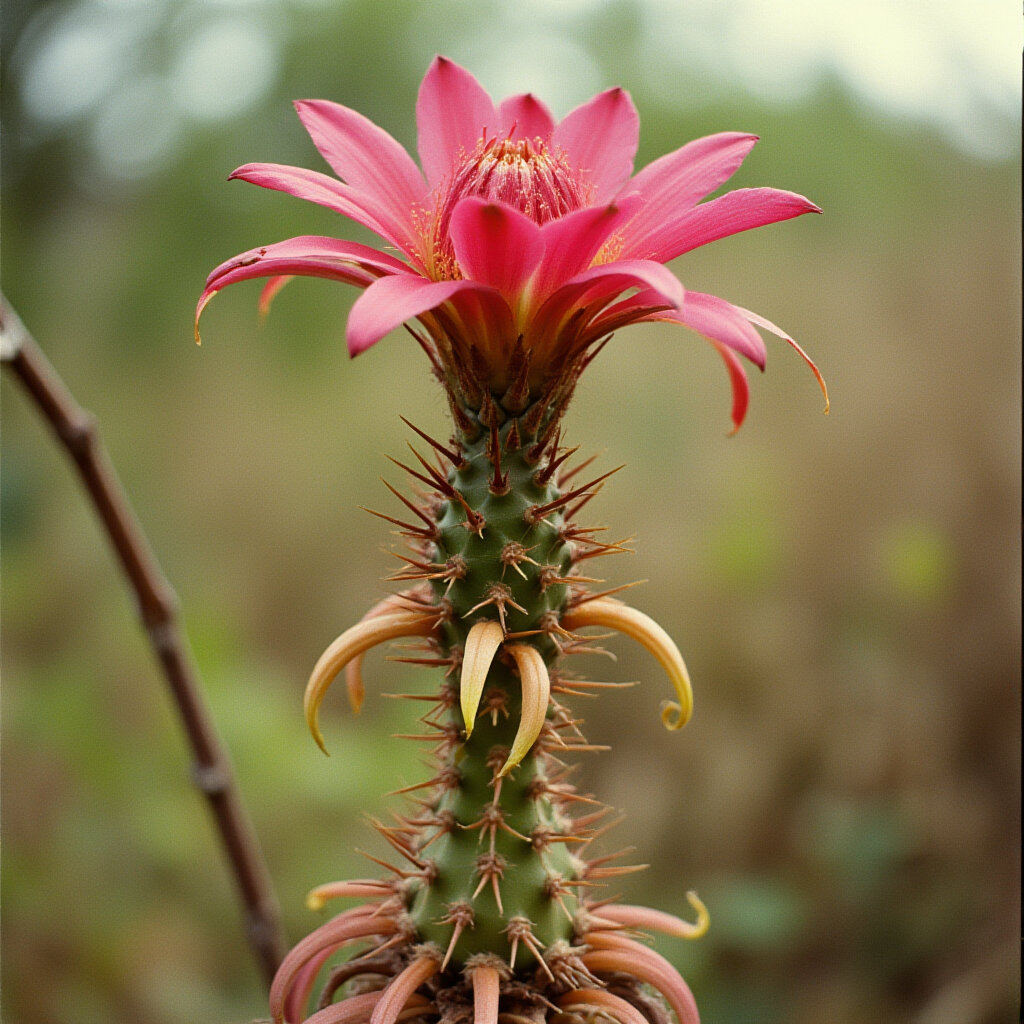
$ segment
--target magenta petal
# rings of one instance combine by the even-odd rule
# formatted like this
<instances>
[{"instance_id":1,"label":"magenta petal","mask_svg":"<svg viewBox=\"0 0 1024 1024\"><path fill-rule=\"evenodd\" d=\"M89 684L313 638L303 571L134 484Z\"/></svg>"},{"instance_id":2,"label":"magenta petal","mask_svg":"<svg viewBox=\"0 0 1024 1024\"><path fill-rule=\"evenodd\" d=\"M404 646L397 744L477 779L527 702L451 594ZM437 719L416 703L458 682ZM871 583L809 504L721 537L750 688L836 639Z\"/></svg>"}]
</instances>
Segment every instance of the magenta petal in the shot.
<instances>
[{"instance_id":1,"label":"magenta petal","mask_svg":"<svg viewBox=\"0 0 1024 1024\"><path fill-rule=\"evenodd\" d=\"M392 209L325 174L304 168L267 163L252 163L238 168L230 175L230 179L239 179L270 189L280 191L334 210L369 228L411 255L413 248L413 236L408 217L397 217Z\"/></svg>"},{"instance_id":2,"label":"magenta petal","mask_svg":"<svg viewBox=\"0 0 1024 1024\"><path fill-rule=\"evenodd\" d=\"M531 219L511 207L471 197L461 201L454 211L450 224L450 234L458 263L465 277L493 286L514 305L528 279L540 261L544 250L540 227Z\"/></svg>"},{"instance_id":3,"label":"magenta petal","mask_svg":"<svg viewBox=\"0 0 1024 1024\"><path fill-rule=\"evenodd\" d=\"M496 132L499 137L516 141L524 139L534 140L539 138L543 142L548 142L554 129L554 120L548 107L530 93L510 97L501 102L497 111L498 118Z\"/></svg>"},{"instance_id":4,"label":"magenta petal","mask_svg":"<svg viewBox=\"0 0 1024 1024\"><path fill-rule=\"evenodd\" d=\"M763 340L740 309L725 300L715 296L688 290L681 310L655 315L652 319L675 321L687 326L715 342L719 342L749 359L763 371L766 358L766 352Z\"/></svg>"},{"instance_id":5,"label":"magenta petal","mask_svg":"<svg viewBox=\"0 0 1024 1024\"><path fill-rule=\"evenodd\" d=\"M494 291L473 281L459 280L434 282L416 275L407 274L403 276L394 276L376 281L354 303L349 315L347 327L347 341L350 354L354 356L363 352L405 321L435 308L462 290Z\"/></svg>"},{"instance_id":6,"label":"magenta petal","mask_svg":"<svg viewBox=\"0 0 1024 1024\"><path fill-rule=\"evenodd\" d=\"M371 198L382 208L388 209L395 218L411 225L412 210L423 201L429 191L419 169L403 147L387 132L362 115L342 105L321 100L295 102L297 112L318 150L338 176L358 191Z\"/></svg>"},{"instance_id":7,"label":"magenta petal","mask_svg":"<svg viewBox=\"0 0 1024 1024\"><path fill-rule=\"evenodd\" d=\"M796 341L769 320L741 307L736 307L739 313L753 324L774 334L788 343L806 363L814 374L825 399L825 415L829 412L830 404L827 387L823 376L814 362Z\"/></svg>"},{"instance_id":8,"label":"magenta petal","mask_svg":"<svg viewBox=\"0 0 1024 1024\"><path fill-rule=\"evenodd\" d=\"M548 345L558 338L559 328L567 317L588 306L600 308L627 289L637 288L644 292L653 305L675 307L684 302L684 288L667 268L651 261L623 261L593 267L578 275L551 294L531 318L527 340L537 347ZM593 341L606 331L589 329L582 334ZM637 312L630 322L647 317L648 308ZM599 318L594 324L601 324Z\"/></svg>"},{"instance_id":9,"label":"magenta petal","mask_svg":"<svg viewBox=\"0 0 1024 1024\"><path fill-rule=\"evenodd\" d=\"M624 230L624 255L646 255L651 247L648 243L648 235L674 219L722 184L736 171L757 140L757 136L743 133L721 133L693 141L649 164L630 181L629 190L638 192L643 199L643 206Z\"/></svg>"},{"instance_id":10,"label":"magenta petal","mask_svg":"<svg viewBox=\"0 0 1024 1024\"><path fill-rule=\"evenodd\" d=\"M554 129L552 140L555 147L562 150L575 170L584 172L584 177L596 187L595 202L608 201L631 175L639 137L639 117L628 92L620 88L613 88L596 96L569 113Z\"/></svg>"},{"instance_id":11,"label":"magenta petal","mask_svg":"<svg viewBox=\"0 0 1024 1024\"><path fill-rule=\"evenodd\" d=\"M749 384L744 367L734 352L726 346L712 339L711 344L715 347L724 361L730 380L733 398L731 417L733 424L731 434L735 434L741 427L746 415L749 404Z\"/></svg>"},{"instance_id":12,"label":"magenta petal","mask_svg":"<svg viewBox=\"0 0 1024 1024\"><path fill-rule=\"evenodd\" d=\"M223 263L211 272L196 309L196 337L198 341L198 320L203 310L215 294L226 286L245 280L266 277L277 279L293 275L327 278L365 288L379 277L386 275L410 275L410 269L402 262L367 246L323 236L300 236L295 238L250 250Z\"/></svg>"},{"instance_id":13,"label":"magenta petal","mask_svg":"<svg viewBox=\"0 0 1024 1024\"><path fill-rule=\"evenodd\" d=\"M472 74L445 57L437 56L428 70L420 87L416 109L419 156L431 189L452 172L460 154L471 154L487 128L496 122L496 114L490 97Z\"/></svg>"},{"instance_id":14,"label":"magenta petal","mask_svg":"<svg viewBox=\"0 0 1024 1024\"><path fill-rule=\"evenodd\" d=\"M577 274L589 267L613 232L634 215L640 203L639 197L630 195L622 198L610 205L586 208L542 225L541 232L545 247L544 255L530 285L530 290L536 301L541 302L552 292Z\"/></svg>"},{"instance_id":15,"label":"magenta petal","mask_svg":"<svg viewBox=\"0 0 1024 1024\"><path fill-rule=\"evenodd\" d=\"M665 262L697 247L737 233L768 224L782 221L811 212L821 213L820 208L801 195L771 188L752 188L732 191L692 208L681 216L647 233L645 256Z\"/></svg>"}]
</instances>

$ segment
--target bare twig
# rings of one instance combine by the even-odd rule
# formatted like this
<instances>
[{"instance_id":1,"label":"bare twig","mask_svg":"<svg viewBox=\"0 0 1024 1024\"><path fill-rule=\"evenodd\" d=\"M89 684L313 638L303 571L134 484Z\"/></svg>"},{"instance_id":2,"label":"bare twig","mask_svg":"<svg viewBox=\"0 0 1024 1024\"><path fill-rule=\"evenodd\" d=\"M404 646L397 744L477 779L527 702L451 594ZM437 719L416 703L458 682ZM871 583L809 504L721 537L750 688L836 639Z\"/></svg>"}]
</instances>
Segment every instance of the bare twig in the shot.
<instances>
[{"instance_id":1,"label":"bare twig","mask_svg":"<svg viewBox=\"0 0 1024 1024\"><path fill-rule=\"evenodd\" d=\"M0 357L6 367L17 377L72 458L136 597L140 614L185 729L193 757L192 778L209 803L243 904L247 937L268 985L285 952L277 902L255 833L243 806L230 762L202 696L187 640L178 621L176 596L160 570L101 443L94 418L77 403L11 307L0 294Z\"/></svg>"}]
</instances>

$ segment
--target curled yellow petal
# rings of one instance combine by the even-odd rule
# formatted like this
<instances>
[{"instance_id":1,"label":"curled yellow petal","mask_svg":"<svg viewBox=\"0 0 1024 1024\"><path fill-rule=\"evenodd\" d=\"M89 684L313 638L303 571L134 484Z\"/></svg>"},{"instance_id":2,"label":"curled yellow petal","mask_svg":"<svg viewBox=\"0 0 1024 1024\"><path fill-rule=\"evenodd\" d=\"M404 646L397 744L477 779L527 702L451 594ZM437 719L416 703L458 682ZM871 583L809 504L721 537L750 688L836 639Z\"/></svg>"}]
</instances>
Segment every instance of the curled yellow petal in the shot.
<instances>
[{"instance_id":1,"label":"curled yellow petal","mask_svg":"<svg viewBox=\"0 0 1024 1024\"><path fill-rule=\"evenodd\" d=\"M436 616L407 612L376 616L357 623L338 637L321 656L311 674L304 696L304 707L307 724L313 737L324 753L328 753L318 724L318 711L326 693L337 674L351 661L377 645L403 636L428 636L434 631Z\"/></svg>"},{"instance_id":2,"label":"curled yellow petal","mask_svg":"<svg viewBox=\"0 0 1024 1024\"><path fill-rule=\"evenodd\" d=\"M506 645L506 650L512 655L519 671L522 691L522 711L520 723L509 756L499 772L498 777L506 776L509 771L520 763L533 745L542 730L547 714L550 696L550 678L542 656L534 647L526 644Z\"/></svg>"},{"instance_id":3,"label":"curled yellow petal","mask_svg":"<svg viewBox=\"0 0 1024 1024\"><path fill-rule=\"evenodd\" d=\"M358 655L345 666L346 684L347 694L350 706L354 714L359 714L365 698L365 685L362 674L363 655Z\"/></svg>"},{"instance_id":4,"label":"curled yellow petal","mask_svg":"<svg viewBox=\"0 0 1024 1024\"><path fill-rule=\"evenodd\" d=\"M362 674L363 654L355 656L345 667L346 685L349 704L354 714L359 714L365 699L365 684ZM389 595L368 610L362 617L362 621L386 614L409 610L407 602L415 592L415 587L400 593Z\"/></svg>"},{"instance_id":5,"label":"curled yellow petal","mask_svg":"<svg viewBox=\"0 0 1024 1024\"><path fill-rule=\"evenodd\" d=\"M497 621L488 620L475 623L470 630L466 641L462 664L460 683L460 703L468 739L472 733L479 704L489 669L494 657L504 638L504 631Z\"/></svg>"},{"instance_id":6,"label":"curled yellow petal","mask_svg":"<svg viewBox=\"0 0 1024 1024\"><path fill-rule=\"evenodd\" d=\"M574 631L586 626L595 626L614 629L625 634L643 645L656 659L667 674L677 694L678 702L667 702L662 706L661 717L666 728L673 730L681 728L691 718L693 707L692 684L683 658L671 637L650 617L618 601L599 598L587 601L568 611L561 617L561 624L566 630Z\"/></svg>"},{"instance_id":7,"label":"curled yellow petal","mask_svg":"<svg viewBox=\"0 0 1024 1024\"><path fill-rule=\"evenodd\" d=\"M649 908L612 903L600 908L597 915L602 922L608 922L630 928L637 928L659 932L679 938L694 940L702 937L707 932L710 925L710 915L703 901L692 890L686 893L688 902L697 914L697 920L691 923L669 913Z\"/></svg>"}]
</instances>

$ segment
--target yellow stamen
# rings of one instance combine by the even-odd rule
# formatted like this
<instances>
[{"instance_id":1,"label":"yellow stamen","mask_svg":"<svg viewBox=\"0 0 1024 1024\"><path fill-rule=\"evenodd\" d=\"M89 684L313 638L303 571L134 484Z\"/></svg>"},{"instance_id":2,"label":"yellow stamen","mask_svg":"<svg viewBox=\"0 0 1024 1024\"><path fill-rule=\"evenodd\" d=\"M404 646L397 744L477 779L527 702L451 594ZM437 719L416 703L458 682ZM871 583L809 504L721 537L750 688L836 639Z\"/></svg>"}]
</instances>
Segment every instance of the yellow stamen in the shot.
<instances>
[{"instance_id":1,"label":"yellow stamen","mask_svg":"<svg viewBox=\"0 0 1024 1024\"><path fill-rule=\"evenodd\" d=\"M498 774L499 778L504 776L522 761L540 734L546 719L550 696L550 681L547 668L541 655L534 647L524 644L516 644L505 647L516 662L520 675L522 687L522 716L510 754Z\"/></svg>"},{"instance_id":2,"label":"yellow stamen","mask_svg":"<svg viewBox=\"0 0 1024 1024\"><path fill-rule=\"evenodd\" d=\"M587 626L596 626L618 630L640 643L653 655L665 671L677 694L678 702L664 702L661 712L662 723L671 731L683 727L691 716L693 708L692 684L683 658L671 637L650 617L617 601L602 598L587 601L565 613L561 619L562 626L571 631Z\"/></svg>"},{"instance_id":3,"label":"yellow stamen","mask_svg":"<svg viewBox=\"0 0 1024 1024\"><path fill-rule=\"evenodd\" d=\"M378 616L359 622L339 636L320 657L311 674L304 696L304 707L307 724L313 737L324 753L328 753L318 724L318 711L327 691L337 674L353 659L358 657L376 645L405 636L429 636L434 630L437 616L406 612Z\"/></svg>"},{"instance_id":4,"label":"yellow stamen","mask_svg":"<svg viewBox=\"0 0 1024 1024\"><path fill-rule=\"evenodd\" d=\"M504 638L504 632L500 624L492 619L475 623L468 633L463 659L460 683L460 702L468 740L473 730L480 700L491 663Z\"/></svg>"}]
</instances>

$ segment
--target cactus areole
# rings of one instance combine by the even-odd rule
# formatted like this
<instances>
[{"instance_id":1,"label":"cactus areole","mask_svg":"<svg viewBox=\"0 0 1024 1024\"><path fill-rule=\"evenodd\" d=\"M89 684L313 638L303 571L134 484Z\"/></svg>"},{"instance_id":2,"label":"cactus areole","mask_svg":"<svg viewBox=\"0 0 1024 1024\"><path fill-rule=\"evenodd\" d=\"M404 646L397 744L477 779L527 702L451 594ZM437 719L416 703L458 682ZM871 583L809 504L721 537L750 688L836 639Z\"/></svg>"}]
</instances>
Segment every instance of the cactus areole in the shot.
<instances>
[{"instance_id":1,"label":"cactus areole","mask_svg":"<svg viewBox=\"0 0 1024 1024\"><path fill-rule=\"evenodd\" d=\"M570 655L591 650L586 629L623 632L649 649L675 690L661 711L668 729L684 726L692 711L691 683L679 649L660 625L619 600L590 574L595 559L628 550L579 516L613 471L598 473L562 441L563 418L580 375L614 330L645 320L672 321L702 333L722 356L733 388L733 429L743 423L749 393L740 355L764 367L760 327L785 339L822 377L798 345L767 320L714 296L684 290L665 262L731 233L818 210L806 198L770 188L740 190L700 203L736 170L757 137L729 132L692 142L631 177L639 122L627 92L609 89L557 122L530 93L495 104L468 71L437 57L422 84L417 109L422 172L395 139L349 108L316 100L296 104L301 120L337 177L293 167L250 163L231 175L325 205L371 228L404 258L327 236L305 236L251 250L213 270L199 302L196 319L216 292L234 282L264 277L263 309L292 276L326 277L365 289L347 319L348 349L357 355L403 322L425 352L448 399L453 426L434 434L414 426L404 490L390 486L397 507L381 513L405 538L394 592L331 643L314 668L305 693L305 716L315 740L326 751L318 713L330 685L343 674L353 710L364 701L363 655L375 645L410 637L422 647L414 661L438 667L438 692L423 721L433 748L433 775L405 791L410 805L394 824L376 826L393 853L381 877L326 883L308 895L313 910L336 898L358 901L299 941L281 964L269 998L275 1022L329 1024L549 1020L578 1024L601 1017L627 1024L664 1024L669 1009L682 1024L699 1021L694 998L677 970L642 941L644 929L697 939L708 927L708 912L692 892L693 923L659 910L618 904L602 889L607 880L637 869L591 846L607 826L608 807L575 790L569 777L574 755L591 749L568 705L574 697L611 684L582 679L569 669Z\"/></svg>"}]
</instances>

